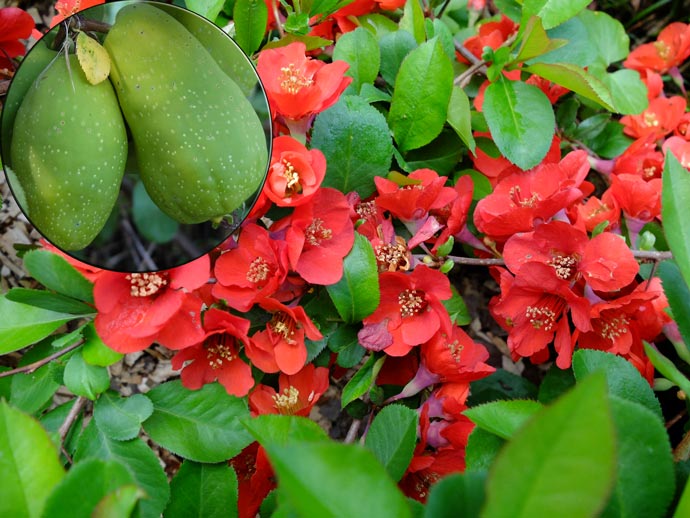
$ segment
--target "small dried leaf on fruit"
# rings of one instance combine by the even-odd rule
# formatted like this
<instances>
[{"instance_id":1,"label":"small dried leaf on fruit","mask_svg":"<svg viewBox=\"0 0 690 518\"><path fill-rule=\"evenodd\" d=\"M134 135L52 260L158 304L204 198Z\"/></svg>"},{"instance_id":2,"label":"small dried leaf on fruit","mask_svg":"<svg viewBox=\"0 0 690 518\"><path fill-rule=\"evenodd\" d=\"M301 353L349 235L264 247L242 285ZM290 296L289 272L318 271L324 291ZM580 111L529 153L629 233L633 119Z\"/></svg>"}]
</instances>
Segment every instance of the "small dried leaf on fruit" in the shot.
<instances>
[{"instance_id":1,"label":"small dried leaf on fruit","mask_svg":"<svg viewBox=\"0 0 690 518\"><path fill-rule=\"evenodd\" d=\"M76 54L80 65L89 83L93 85L97 85L106 79L110 72L110 58L104 47L96 40L88 36L81 31L77 36L76 47Z\"/></svg>"}]
</instances>

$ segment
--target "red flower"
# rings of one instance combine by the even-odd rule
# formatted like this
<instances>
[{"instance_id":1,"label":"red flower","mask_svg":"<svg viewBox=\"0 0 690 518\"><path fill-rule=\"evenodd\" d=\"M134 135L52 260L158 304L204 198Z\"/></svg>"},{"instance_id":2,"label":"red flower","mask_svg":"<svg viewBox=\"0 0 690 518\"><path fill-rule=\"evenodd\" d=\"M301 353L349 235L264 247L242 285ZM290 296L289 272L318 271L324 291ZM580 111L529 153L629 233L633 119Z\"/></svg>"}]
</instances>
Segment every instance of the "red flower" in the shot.
<instances>
[{"instance_id":1,"label":"red flower","mask_svg":"<svg viewBox=\"0 0 690 518\"><path fill-rule=\"evenodd\" d=\"M628 216L642 222L648 222L659 216L661 209L661 184L662 182L660 178L654 178L648 181L635 174L618 174L611 177L612 182L611 187L612 194L623 211Z\"/></svg>"},{"instance_id":2,"label":"red flower","mask_svg":"<svg viewBox=\"0 0 690 518\"><path fill-rule=\"evenodd\" d=\"M143 350L156 341L171 349L180 349L197 343L205 337L200 323L201 299L188 292L198 288L208 281L210 262L207 255L192 262L167 271L125 274L117 272L105 271L96 279L94 286L94 299L98 314L95 319L96 330L106 345L119 352L126 353Z\"/></svg>"},{"instance_id":3,"label":"red flower","mask_svg":"<svg viewBox=\"0 0 690 518\"><path fill-rule=\"evenodd\" d=\"M14 69L14 65L10 59L24 55L26 51L25 45L19 40L29 38L34 27L34 22L32 17L25 11L17 7L5 7L0 9L0 68Z\"/></svg>"},{"instance_id":4,"label":"red flower","mask_svg":"<svg viewBox=\"0 0 690 518\"><path fill-rule=\"evenodd\" d=\"M562 96L570 92L570 90L562 86L536 75L532 75L527 79L526 83L536 86L544 93L552 104L553 104Z\"/></svg>"},{"instance_id":5,"label":"red flower","mask_svg":"<svg viewBox=\"0 0 690 518\"><path fill-rule=\"evenodd\" d=\"M234 458L230 460L230 464L237 474L238 482L238 504L239 518L255 518L259 512L261 504L266 497L276 486L275 476L264 449L258 442L253 442Z\"/></svg>"},{"instance_id":6,"label":"red flower","mask_svg":"<svg viewBox=\"0 0 690 518\"><path fill-rule=\"evenodd\" d=\"M444 244L450 236L454 236L460 233L466 224L467 218L472 201L474 185L471 176L462 176L457 181L454 187L457 196L451 203L439 209L432 210L431 213L439 223L446 225L437 238L431 252L436 253L438 247Z\"/></svg>"},{"instance_id":7,"label":"red flower","mask_svg":"<svg viewBox=\"0 0 690 518\"><path fill-rule=\"evenodd\" d=\"M271 164L263 191L269 199L279 206L286 207L294 207L306 203L316 192L324 178L326 171L326 161L322 152L317 149L309 150L298 141L289 136L280 136L273 140Z\"/></svg>"},{"instance_id":8,"label":"red flower","mask_svg":"<svg viewBox=\"0 0 690 518\"><path fill-rule=\"evenodd\" d=\"M663 167L664 158L662 153L658 151L654 135L648 135L647 137L641 138L634 141L620 156L615 159L613 174L636 174L646 180L654 178L660 178Z\"/></svg>"},{"instance_id":9,"label":"red flower","mask_svg":"<svg viewBox=\"0 0 690 518\"><path fill-rule=\"evenodd\" d=\"M448 278L437 270L433 270L424 265L419 265L409 274L398 272L386 272L380 275L381 302L375 312L364 320L364 327L358 334L360 344L371 350L383 350L391 356L402 356L408 353L412 347L428 341L439 329L450 333L451 323L447 312L441 301L449 299L452 295Z\"/></svg>"},{"instance_id":10,"label":"red flower","mask_svg":"<svg viewBox=\"0 0 690 518\"><path fill-rule=\"evenodd\" d=\"M287 245L285 241L272 239L265 229L252 222L242 227L237 247L221 255L215 263L214 271L217 282L213 288L213 295L219 299L224 299L228 305L240 311L248 311L254 303L275 293L287 276Z\"/></svg>"},{"instance_id":11,"label":"red flower","mask_svg":"<svg viewBox=\"0 0 690 518\"><path fill-rule=\"evenodd\" d=\"M686 108L687 102L683 97L678 96L668 97L660 97L651 101L646 109L641 113L637 115L627 115L621 118L620 122L624 125L624 133L636 139L646 137L651 134L653 139L659 139L672 132L680 122Z\"/></svg>"},{"instance_id":12,"label":"red flower","mask_svg":"<svg viewBox=\"0 0 690 518\"><path fill-rule=\"evenodd\" d=\"M578 214L578 220L582 221L587 232L592 232L596 226L608 220L608 224L605 230L611 230L619 226L620 214L620 208L610 189L607 189L602 195L601 200L595 196L589 197L585 203L576 206Z\"/></svg>"},{"instance_id":13,"label":"red flower","mask_svg":"<svg viewBox=\"0 0 690 518\"><path fill-rule=\"evenodd\" d=\"M463 46L477 58L481 58L485 47L490 47L494 50L498 49L517 29L518 27L512 20L502 13L500 21L491 21L484 23L479 27L478 34L469 38L464 41ZM470 63L467 59L458 52L456 52L457 59L462 63Z\"/></svg>"},{"instance_id":14,"label":"red flower","mask_svg":"<svg viewBox=\"0 0 690 518\"><path fill-rule=\"evenodd\" d=\"M86 278L93 283L101 274L108 271L82 262L65 253L44 239L40 239L40 243L44 249L49 251L63 258Z\"/></svg>"},{"instance_id":15,"label":"red flower","mask_svg":"<svg viewBox=\"0 0 690 518\"><path fill-rule=\"evenodd\" d=\"M429 341L423 344L420 349L423 363L430 372L438 375L440 383L466 383L485 377L496 370L485 363L489 357L489 352L484 346L474 342L464 330L458 326L453 326L450 336L442 331L437 332Z\"/></svg>"},{"instance_id":16,"label":"red flower","mask_svg":"<svg viewBox=\"0 0 690 518\"><path fill-rule=\"evenodd\" d=\"M293 375L279 374L279 389L277 393L273 387L265 385L259 385L249 396L249 404L252 415L273 414L308 416L312 408L321 396L329 387L329 370L324 367L315 368L313 364L309 364Z\"/></svg>"},{"instance_id":17,"label":"red flower","mask_svg":"<svg viewBox=\"0 0 690 518\"><path fill-rule=\"evenodd\" d=\"M665 153L671 152L675 156L682 166L687 169L690 168L690 141L680 137L673 136L668 138L664 143L662 147Z\"/></svg>"},{"instance_id":18,"label":"red flower","mask_svg":"<svg viewBox=\"0 0 690 518\"><path fill-rule=\"evenodd\" d=\"M268 373L280 371L289 375L296 374L305 365L307 357L307 350L305 344L305 336L312 340L319 340L323 337L301 306L288 307L273 299L268 298L259 302L260 306L273 314L265 329L254 334L245 349L247 355L254 365L263 371Z\"/></svg>"},{"instance_id":19,"label":"red flower","mask_svg":"<svg viewBox=\"0 0 690 518\"><path fill-rule=\"evenodd\" d=\"M650 69L661 74L683 63L690 54L690 25L679 22L675 22L668 25L660 32L656 41L641 45L631 52L623 64L627 68L638 70Z\"/></svg>"},{"instance_id":20,"label":"red flower","mask_svg":"<svg viewBox=\"0 0 690 518\"><path fill-rule=\"evenodd\" d=\"M91 7L105 3L105 0L58 0L55 5L55 9L57 10L58 14L52 18L50 25L51 29L53 27L66 18Z\"/></svg>"},{"instance_id":21,"label":"red flower","mask_svg":"<svg viewBox=\"0 0 690 518\"><path fill-rule=\"evenodd\" d=\"M262 51L258 58L257 69L267 94L273 115L281 115L288 119L296 120L319 113L331 106L337 101L340 95L352 81L351 77L343 76L349 67L346 62L338 60L329 64L306 57L306 45L301 42L295 42L286 46Z\"/></svg>"},{"instance_id":22,"label":"red flower","mask_svg":"<svg viewBox=\"0 0 690 518\"><path fill-rule=\"evenodd\" d=\"M296 208L292 216L276 224L276 231L288 224L285 240L288 244L288 255L292 268L306 281L312 284L327 285L338 282L343 274L343 259L351 250L354 240L354 229L350 216L350 207L345 196L334 188L320 188L309 202Z\"/></svg>"},{"instance_id":23,"label":"red flower","mask_svg":"<svg viewBox=\"0 0 690 518\"><path fill-rule=\"evenodd\" d=\"M181 379L184 386L193 390L198 390L205 384L213 382L217 379L225 388L228 393L237 397L244 397L254 385L254 381L250 366L240 359L238 354L240 342L248 343L247 335L250 325L249 321L218 309L212 308L205 312L203 317L204 329L206 333L203 342L183 349L172 358L171 364L174 369L178 370L182 368Z\"/></svg>"}]
</instances>

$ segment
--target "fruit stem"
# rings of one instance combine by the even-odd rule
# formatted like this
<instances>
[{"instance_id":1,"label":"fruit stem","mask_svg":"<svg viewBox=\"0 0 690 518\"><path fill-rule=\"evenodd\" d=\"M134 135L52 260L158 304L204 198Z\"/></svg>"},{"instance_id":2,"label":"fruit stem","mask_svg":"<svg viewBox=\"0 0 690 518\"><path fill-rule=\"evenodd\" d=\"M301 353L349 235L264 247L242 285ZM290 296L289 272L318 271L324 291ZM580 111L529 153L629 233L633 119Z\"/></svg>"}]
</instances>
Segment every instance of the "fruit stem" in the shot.
<instances>
[{"instance_id":1,"label":"fruit stem","mask_svg":"<svg viewBox=\"0 0 690 518\"><path fill-rule=\"evenodd\" d=\"M80 15L74 15L67 22L61 23L57 34L51 46L51 50L60 50L67 36L70 31L79 32L77 31L90 32L97 32L107 34L113 25L93 19L87 19Z\"/></svg>"}]
</instances>

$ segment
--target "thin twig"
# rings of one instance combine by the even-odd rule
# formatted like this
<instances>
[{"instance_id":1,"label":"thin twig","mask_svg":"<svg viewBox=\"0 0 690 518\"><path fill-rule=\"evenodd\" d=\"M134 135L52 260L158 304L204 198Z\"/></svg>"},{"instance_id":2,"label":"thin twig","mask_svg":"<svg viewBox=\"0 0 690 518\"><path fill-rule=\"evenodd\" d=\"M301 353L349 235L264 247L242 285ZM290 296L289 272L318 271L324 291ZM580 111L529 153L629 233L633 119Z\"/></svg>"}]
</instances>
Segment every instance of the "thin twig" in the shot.
<instances>
[{"instance_id":1,"label":"thin twig","mask_svg":"<svg viewBox=\"0 0 690 518\"><path fill-rule=\"evenodd\" d=\"M87 400L84 396L78 396L76 399L64 421L60 427L58 431L60 439L60 443L64 442L69 431L74 422L77 418L79 414L84 406Z\"/></svg>"},{"instance_id":2,"label":"thin twig","mask_svg":"<svg viewBox=\"0 0 690 518\"><path fill-rule=\"evenodd\" d=\"M353 444L359 431L362 422L361 419L355 419L351 424L344 440L344 444Z\"/></svg>"},{"instance_id":3,"label":"thin twig","mask_svg":"<svg viewBox=\"0 0 690 518\"><path fill-rule=\"evenodd\" d=\"M27 365L13 369L8 371L0 372L0 378L7 377L15 374L22 373L30 374L53 360L65 355L80 346L84 343L84 339L80 339L75 343L56 352L42 359Z\"/></svg>"},{"instance_id":4,"label":"thin twig","mask_svg":"<svg viewBox=\"0 0 690 518\"><path fill-rule=\"evenodd\" d=\"M665 424L665 428L668 429L670 428L686 415L687 415L687 410L683 409Z\"/></svg>"}]
</instances>

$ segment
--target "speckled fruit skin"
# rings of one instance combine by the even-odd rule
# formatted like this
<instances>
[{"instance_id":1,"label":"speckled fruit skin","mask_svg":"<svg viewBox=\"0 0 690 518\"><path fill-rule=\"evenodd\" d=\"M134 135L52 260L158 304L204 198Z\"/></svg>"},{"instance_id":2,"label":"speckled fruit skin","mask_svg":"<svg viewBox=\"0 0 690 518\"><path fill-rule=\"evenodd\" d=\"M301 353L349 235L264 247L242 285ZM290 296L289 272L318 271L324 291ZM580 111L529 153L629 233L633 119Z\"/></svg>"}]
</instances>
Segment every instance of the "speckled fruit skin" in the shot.
<instances>
[{"instance_id":1,"label":"speckled fruit skin","mask_svg":"<svg viewBox=\"0 0 690 518\"><path fill-rule=\"evenodd\" d=\"M30 88L19 109L15 120L10 152L12 169L24 192L27 207L23 207L31 221L43 235L55 245L65 250L79 250L89 245L102 229L117 200L128 151L126 129L112 85L106 81L94 86L88 83L74 55L69 55L69 68L65 57L61 56L52 63Z\"/></svg>"},{"instance_id":2,"label":"speckled fruit skin","mask_svg":"<svg viewBox=\"0 0 690 518\"><path fill-rule=\"evenodd\" d=\"M131 4L119 11L115 23L103 43L112 58L111 78L134 141L141 178L152 200L167 214L181 223L194 224L216 219L229 214L242 205L260 186L267 168L268 154L264 132L258 116L233 80L226 75L200 43L173 17L150 4Z\"/></svg>"}]
</instances>

